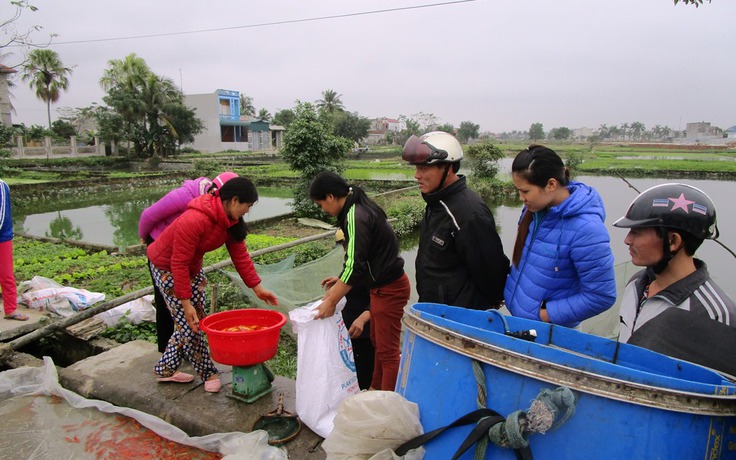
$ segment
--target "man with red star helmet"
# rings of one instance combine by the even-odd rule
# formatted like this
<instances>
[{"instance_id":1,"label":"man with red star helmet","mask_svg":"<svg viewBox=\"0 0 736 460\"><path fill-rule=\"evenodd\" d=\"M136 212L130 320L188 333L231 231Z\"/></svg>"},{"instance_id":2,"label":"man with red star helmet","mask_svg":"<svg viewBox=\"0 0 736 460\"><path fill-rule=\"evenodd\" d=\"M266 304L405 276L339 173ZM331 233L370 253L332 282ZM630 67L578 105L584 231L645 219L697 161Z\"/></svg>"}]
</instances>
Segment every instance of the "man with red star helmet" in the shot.
<instances>
[{"instance_id":1,"label":"man with red star helmet","mask_svg":"<svg viewBox=\"0 0 736 460\"><path fill-rule=\"evenodd\" d=\"M736 376L736 304L710 277L705 262L694 257L695 252L705 239L716 239L719 234L716 222L716 211L713 202L702 190L686 184L669 183L653 187L640 194L630 205L625 215L614 223L614 227L630 229L623 242L629 247L632 264L646 268L633 276L626 286L621 301L619 341L641 346L658 352L700 364Z\"/></svg>"}]
</instances>

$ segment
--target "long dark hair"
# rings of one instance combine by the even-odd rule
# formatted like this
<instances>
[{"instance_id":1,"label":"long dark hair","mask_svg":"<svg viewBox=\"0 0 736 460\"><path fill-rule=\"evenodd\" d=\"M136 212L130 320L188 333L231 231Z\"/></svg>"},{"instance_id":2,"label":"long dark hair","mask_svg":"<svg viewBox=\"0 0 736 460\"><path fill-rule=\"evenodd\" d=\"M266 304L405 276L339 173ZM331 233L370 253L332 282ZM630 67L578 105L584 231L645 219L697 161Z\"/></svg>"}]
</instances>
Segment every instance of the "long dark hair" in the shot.
<instances>
[{"instance_id":1,"label":"long dark hair","mask_svg":"<svg viewBox=\"0 0 736 460\"><path fill-rule=\"evenodd\" d=\"M229 180L219 189L215 190L215 196L219 196L223 202L228 201L237 196L240 203L254 203L258 201L258 194L255 185L249 179L242 177L236 177ZM241 217L238 223L230 227L228 231L233 239L237 241L243 241L249 232L243 218Z\"/></svg>"},{"instance_id":2,"label":"long dark hair","mask_svg":"<svg viewBox=\"0 0 736 460\"><path fill-rule=\"evenodd\" d=\"M569 182L569 172L559 155L553 150L542 145L532 144L526 149L518 153L512 164L512 173L525 180L532 185L544 188L550 179L554 178L562 186L567 186ZM518 226L512 258L513 265L518 268L526 238L533 219L533 214L527 208Z\"/></svg>"},{"instance_id":3,"label":"long dark hair","mask_svg":"<svg viewBox=\"0 0 736 460\"><path fill-rule=\"evenodd\" d=\"M385 212L379 205L369 198L361 187L355 186L351 186L339 175L331 171L323 171L316 175L311 182L309 192L309 197L313 200L325 200L330 194L338 198L347 197L345 206L348 207L354 203L363 207L366 211L375 216L386 218Z\"/></svg>"}]
</instances>

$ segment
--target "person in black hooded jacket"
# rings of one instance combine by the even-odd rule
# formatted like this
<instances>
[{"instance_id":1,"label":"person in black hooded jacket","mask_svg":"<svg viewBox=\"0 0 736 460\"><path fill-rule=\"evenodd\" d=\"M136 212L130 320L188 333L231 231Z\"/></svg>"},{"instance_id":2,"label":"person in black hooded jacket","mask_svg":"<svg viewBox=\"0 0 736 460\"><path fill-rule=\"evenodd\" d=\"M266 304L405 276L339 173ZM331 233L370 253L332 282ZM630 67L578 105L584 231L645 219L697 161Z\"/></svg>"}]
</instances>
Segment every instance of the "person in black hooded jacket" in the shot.
<instances>
[{"instance_id":1,"label":"person in black hooded jacket","mask_svg":"<svg viewBox=\"0 0 736 460\"><path fill-rule=\"evenodd\" d=\"M457 174L463 155L462 149L456 138L448 133L436 131L425 134L420 137L412 136L404 146L402 158L416 167L415 175L426 204L425 216L421 223L419 246L416 259L416 284L420 302L432 302L474 309L498 308L503 300L503 291L509 268L509 260L504 253L502 243L496 229L492 213L483 200L467 186L465 177Z\"/></svg>"},{"instance_id":2,"label":"person in black hooded jacket","mask_svg":"<svg viewBox=\"0 0 736 460\"><path fill-rule=\"evenodd\" d=\"M394 390L399 369L401 319L410 295L410 284L403 268L404 261L399 254L398 238L388 222L385 212L358 187L348 185L343 178L333 172L325 171L315 176L310 185L309 197L328 214L337 218L339 227L344 232L346 253L341 276L328 278L321 283L328 288L315 318L330 318L334 313L338 302L354 287L364 287L370 289L370 334L375 347L375 360L371 389Z\"/></svg>"}]
</instances>

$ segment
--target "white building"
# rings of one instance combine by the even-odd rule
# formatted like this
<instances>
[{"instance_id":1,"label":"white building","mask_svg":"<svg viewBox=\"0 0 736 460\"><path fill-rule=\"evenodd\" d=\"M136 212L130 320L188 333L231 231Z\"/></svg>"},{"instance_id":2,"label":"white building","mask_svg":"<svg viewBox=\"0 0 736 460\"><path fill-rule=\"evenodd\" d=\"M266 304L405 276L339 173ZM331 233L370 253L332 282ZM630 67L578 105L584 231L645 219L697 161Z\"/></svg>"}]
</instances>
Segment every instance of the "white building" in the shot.
<instances>
[{"instance_id":1,"label":"white building","mask_svg":"<svg viewBox=\"0 0 736 460\"><path fill-rule=\"evenodd\" d=\"M267 121L255 120L240 115L240 93L236 91L219 89L213 93L185 95L185 106L195 109L196 116L202 120L204 127L203 132L197 135L191 146L196 149L203 152L216 152L229 150L240 151L270 151L280 148L284 128L279 126L271 125Z\"/></svg>"}]
</instances>

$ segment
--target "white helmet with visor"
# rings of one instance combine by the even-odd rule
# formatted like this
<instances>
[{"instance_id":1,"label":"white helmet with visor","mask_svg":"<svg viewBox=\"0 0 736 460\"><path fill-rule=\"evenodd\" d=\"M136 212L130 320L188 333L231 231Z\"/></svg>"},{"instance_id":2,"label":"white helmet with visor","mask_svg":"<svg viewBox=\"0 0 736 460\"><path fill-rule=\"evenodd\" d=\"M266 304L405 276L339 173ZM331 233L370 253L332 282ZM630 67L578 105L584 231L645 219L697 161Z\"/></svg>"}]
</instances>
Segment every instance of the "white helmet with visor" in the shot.
<instances>
[{"instance_id":1,"label":"white helmet with visor","mask_svg":"<svg viewBox=\"0 0 736 460\"><path fill-rule=\"evenodd\" d=\"M433 131L425 134L420 137L413 135L407 140L403 148L402 159L413 165L430 165L438 163L451 163L458 162L463 159L463 152L460 144L454 135L441 131Z\"/></svg>"}]
</instances>

